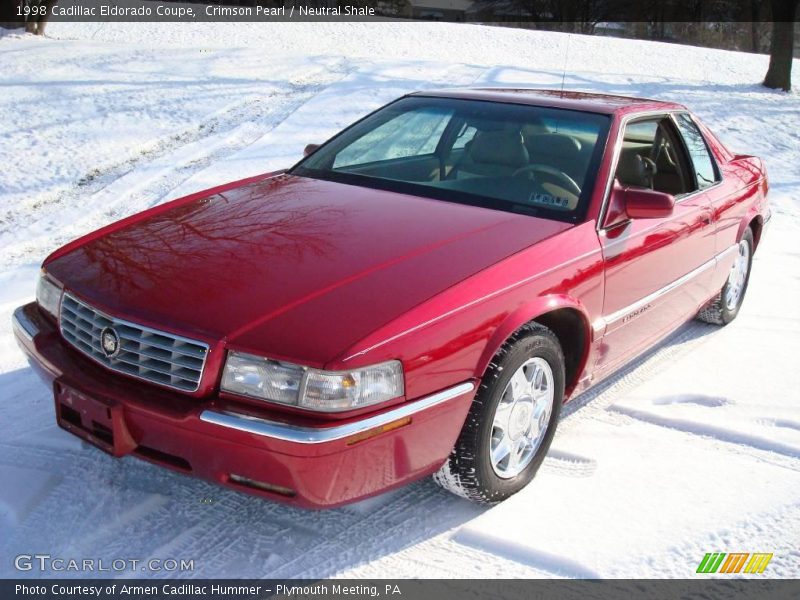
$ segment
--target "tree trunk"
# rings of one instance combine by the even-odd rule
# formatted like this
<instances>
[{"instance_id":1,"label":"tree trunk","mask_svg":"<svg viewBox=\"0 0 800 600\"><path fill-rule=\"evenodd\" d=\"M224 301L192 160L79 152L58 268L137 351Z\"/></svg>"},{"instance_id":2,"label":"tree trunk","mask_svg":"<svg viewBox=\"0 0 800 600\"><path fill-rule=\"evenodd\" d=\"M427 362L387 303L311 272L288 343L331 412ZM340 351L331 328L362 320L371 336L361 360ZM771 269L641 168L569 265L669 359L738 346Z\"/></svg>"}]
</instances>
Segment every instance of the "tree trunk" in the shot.
<instances>
[{"instance_id":1,"label":"tree trunk","mask_svg":"<svg viewBox=\"0 0 800 600\"><path fill-rule=\"evenodd\" d=\"M751 0L751 51L755 53L760 53L760 49L761 45L760 40L760 1L758 0Z\"/></svg>"},{"instance_id":2,"label":"tree trunk","mask_svg":"<svg viewBox=\"0 0 800 600\"><path fill-rule=\"evenodd\" d=\"M791 89L791 74L793 58L794 40L794 21L798 0L772 0L771 5L773 24L769 67L763 85L770 88L788 91Z\"/></svg>"},{"instance_id":3,"label":"tree trunk","mask_svg":"<svg viewBox=\"0 0 800 600\"><path fill-rule=\"evenodd\" d=\"M53 8L56 4L58 0L45 0L46 12L44 16L39 18L37 30L37 35L44 35L45 28L51 16Z\"/></svg>"},{"instance_id":4,"label":"tree trunk","mask_svg":"<svg viewBox=\"0 0 800 600\"><path fill-rule=\"evenodd\" d=\"M760 38L758 29L759 23L755 20L751 22L751 52L756 53L760 53Z\"/></svg>"}]
</instances>

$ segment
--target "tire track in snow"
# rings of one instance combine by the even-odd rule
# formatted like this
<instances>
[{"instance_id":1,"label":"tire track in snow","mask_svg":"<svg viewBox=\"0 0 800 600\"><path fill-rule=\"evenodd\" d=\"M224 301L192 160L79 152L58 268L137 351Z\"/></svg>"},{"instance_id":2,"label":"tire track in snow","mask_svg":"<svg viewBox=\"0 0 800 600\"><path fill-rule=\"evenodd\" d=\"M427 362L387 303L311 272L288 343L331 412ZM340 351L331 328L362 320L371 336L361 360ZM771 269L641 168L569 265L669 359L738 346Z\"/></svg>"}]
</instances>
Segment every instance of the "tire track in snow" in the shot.
<instances>
[{"instance_id":1,"label":"tire track in snow","mask_svg":"<svg viewBox=\"0 0 800 600\"><path fill-rule=\"evenodd\" d=\"M122 162L88 173L72 188L48 199L35 199L32 204L16 207L0 217L0 236L10 240L0 250L0 260L10 267L44 255L53 249L96 228L158 204L167 199L173 189L211 164L243 149L257 141L281 123L297 109L326 88L328 84L318 85L291 85L286 89L275 90L267 97L250 97L223 108L195 126L160 141ZM22 229L26 234L22 239L12 235L14 229ZM31 219L31 213L42 217Z\"/></svg>"},{"instance_id":2,"label":"tire track in snow","mask_svg":"<svg viewBox=\"0 0 800 600\"><path fill-rule=\"evenodd\" d=\"M304 578L333 576L344 568L351 567L403 549L446 531L483 512L485 508L454 497L441 489L429 478L400 489L389 502L363 515L335 536L322 540L303 554L295 557L276 568L271 576ZM368 547L353 544L354 539L370 541Z\"/></svg>"},{"instance_id":3,"label":"tire track in snow","mask_svg":"<svg viewBox=\"0 0 800 600\"><path fill-rule=\"evenodd\" d=\"M761 435L732 430L725 427L684 418L653 414L646 410L638 410L634 408L625 406L612 406L611 410L643 422L730 444L740 445L753 450L778 454L800 462L800 450L795 445L783 443Z\"/></svg>"},{"instance_id":4,"label":"tire track in snow","mask_svg":"<svg viewBox=\"0 0 800 600\"><path fill-rule=\"evenodd\" d=\"M597 468L597 463L594 459L555 449L550 449L543 464L542 469L556 474L571 477L589 477L594 474Z\"/></svg>"},{"instance_id":5,"label":"tire track in snow","mask_svg":"<svg viewBox=\"0 0 800 600\"><path fill-rule=\"evenodd\" d=\"M61 474L62 480L6 541L10 552L36 530L38 539L42 539L42 523L48 522L48 515L59 513L58 525L50 524L51 552L58 550L74 555L95 554L101 547L103 556L128 552L118 535L123 519L128 536L136 536L140 558L199 557L192 578L221 573L243 576L256 572L290 576L313 575L308 569L332 573L382 554L395 551L443 531L444 522L452 523L454 514L477 515L482 509L452 497L426 480L369 502L375 507L363 512L354 507L322 512L310 512L269 502L171 472L131 458L117 461L89 446L73 451L0 443L0 463ZM69 497L69 509L57 508ZM67 533L81 530L80 540ZM206 497L214 501L208 506L201 501Z\"/></svg>"},{"instance_id":6,"label":"tire track in snow","mask_svg":"<svg viewBox=\"0 0 800 600\"><path fill-rule=\"evenodd\" d=\"M630 362L594 387L578 395L564 406L559 429L573 419L579 420L590 415L597 417L597 412L605 412L619 395L647 381L671 362L707 342L714 333L720 329L716 326L693 320L681 327L652 348Z\"/></svg>"},{"instance_id":7,"label":"tire track in snow","mask_svg":"<svg viewBox=\"0 0 800 600\"><path fill-rule=\"evenodd\" d=\"M577 396L564 405L554 441L564 436L587 420L600 420L608 422L618 422L629 417L613 409L614 402L622 395L647 381L669 364L707 342L718 328L716 326L693 320L687 323L671 334L654 347L632 361L593 387ZM582 478L592 476L598 467L597 462L592 458L565 452L553 447L549 452L542 465L542 470L565 476Z\"/></svg>"}]
</instances>

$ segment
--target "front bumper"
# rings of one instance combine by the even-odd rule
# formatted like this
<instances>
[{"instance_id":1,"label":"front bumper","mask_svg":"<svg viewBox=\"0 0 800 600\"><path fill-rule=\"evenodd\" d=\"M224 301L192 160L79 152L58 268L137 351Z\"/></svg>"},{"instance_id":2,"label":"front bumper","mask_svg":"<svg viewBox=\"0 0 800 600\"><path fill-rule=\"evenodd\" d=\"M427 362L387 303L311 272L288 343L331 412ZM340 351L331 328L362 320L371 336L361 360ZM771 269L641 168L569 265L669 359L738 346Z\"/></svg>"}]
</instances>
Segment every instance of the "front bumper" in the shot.
<instances>
[{"instance_id":1,"label":"front bumper","mask_svg":"<svg viewBox=\"0 0 800 600\"><path fill-rule=\"evenodd\" d=\"M335 422L328 421L288 423L284 414L258 415L215 396L203 400L167 390L111 373L64 344L55 326L40 313L34 302L14 311L13 328L18 343L37 372L53 385L57 421L62 428L117 457L132 455L177 471L210 480L235 489L308 508L332 507L368 497L433 473L442 465L457 439L473 397L475 385L471 380L421 399L403 403L384 411Z\"/></svg>"}]
</instances>

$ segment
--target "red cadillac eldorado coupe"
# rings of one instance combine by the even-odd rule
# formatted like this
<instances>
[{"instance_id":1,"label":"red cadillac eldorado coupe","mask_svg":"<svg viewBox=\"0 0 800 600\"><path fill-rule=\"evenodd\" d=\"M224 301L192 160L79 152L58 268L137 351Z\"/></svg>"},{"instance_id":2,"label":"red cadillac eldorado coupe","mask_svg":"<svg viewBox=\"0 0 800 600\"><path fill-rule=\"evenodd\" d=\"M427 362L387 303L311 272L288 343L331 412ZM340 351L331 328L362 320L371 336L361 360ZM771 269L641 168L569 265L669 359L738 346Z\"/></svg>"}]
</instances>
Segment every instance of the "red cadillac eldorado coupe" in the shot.
<instances>
[{"instance_id":1,"label":"red cadillac eldorado coupe","mask_svg":"<svg viewBox=\"0 0 800 600\"><path fill-rule=\"evenodd\" d=\"M19 345L52 385L59 426L116 457L129 455L268 498L319 509L351 502L432 474L447 489L474 500L493 504L518 491L533 478L551 444L563 402L593 385L693 317L724 325L736 317L746 291L751 262L769 218L766 171L759 158L731 153L696 117L679 104L612 96L527 90L473 89L413 93L379 109L320 146L307 146L305 159L287 171L262 175L181 198L107 226L57 250L45 260L35 302L17 309L12 320Z\"/></svg>"}]
</instances>

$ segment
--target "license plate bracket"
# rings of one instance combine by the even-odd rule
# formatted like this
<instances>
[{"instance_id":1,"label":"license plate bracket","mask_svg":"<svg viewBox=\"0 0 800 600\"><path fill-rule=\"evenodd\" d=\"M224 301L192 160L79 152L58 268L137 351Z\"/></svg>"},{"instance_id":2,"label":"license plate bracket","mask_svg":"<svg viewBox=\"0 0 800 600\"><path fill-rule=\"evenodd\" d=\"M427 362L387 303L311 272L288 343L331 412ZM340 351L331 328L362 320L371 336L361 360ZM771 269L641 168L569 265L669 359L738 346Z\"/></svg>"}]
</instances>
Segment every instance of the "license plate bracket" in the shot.
<instances>
[{"instance_id":1,"label":"license plate bracket","mask_svg":"<svg viewBox=\"0 0 800 600\"><path fill-rule=\"evenodd\" d=\"M137 446L128 429L125 420L123 406L112 400L92 395L88 395L57 380L54 384L54 393L57 422L60 427L113 456L120 457L131 453Z\"/></svg>"}]
</instances>

